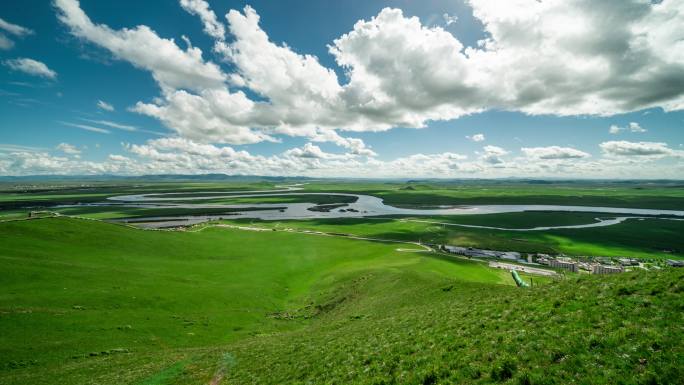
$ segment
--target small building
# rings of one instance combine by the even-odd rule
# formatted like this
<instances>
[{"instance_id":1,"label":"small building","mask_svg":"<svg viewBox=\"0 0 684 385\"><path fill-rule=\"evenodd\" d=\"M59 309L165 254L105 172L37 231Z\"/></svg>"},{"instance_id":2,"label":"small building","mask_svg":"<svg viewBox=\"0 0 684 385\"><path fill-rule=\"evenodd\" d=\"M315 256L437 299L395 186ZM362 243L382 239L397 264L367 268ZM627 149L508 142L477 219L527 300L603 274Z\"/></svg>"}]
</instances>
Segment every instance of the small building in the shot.
<instances>
[{"instance_id":1,"label":"small building","mask_svg":"<svg viewBox=\"0 0 684 385\"><path fill-rule=\"evenodd\" d=\"M512 260L516 261L521 259L521 254L518 252L514 252L510 251L508 252L504 252L499 255L500 258L503 259Z\"/></svg>"},{"instance_id":2,"label":"small building","mask_svg":"<svg viewBox=\"0 0 684 385\"><path fill-rule=\"evenodd\" d=\"M609 274L620 273L624 272L624 268L622 266L610 265L605 265L597 264L593 266L592 270L592 274Z\"/></svg>"},{"instance_id":3,"label":"small building","mask_svg":"<svg viewBox=\"0 0 684 385\"><path fill-rule=\"evenodd\" d=\"M573 272L578 272L578 264L575 262L566 261L555 259L551 259L548 264L550 267L562 269L567 270Z\"/></svg>"},{"instance_id":4,"label":"small building","mask_svg":"<svg viewBox=\"0 0 684 385\"><path fill-rule=\"evenodd\" d=\"M619 258L618 261L622 266L637 266L639 265L639 261L637 259L631 258Z\"/></svg>"},{"instance_id":5,"label":"small building","mask_svg":"<svg viewBox=\"0 0 684 385\"><path fill-rule=\"evenodd\" d=\"M442 247L445 251L456 254L464 254L467 249L464 247L453 246L447 245L443 245Z\"/></svg>"},{"instance_id":6,"label":"small building","mask_svg":"<svg viewBox=\"0 0 684 385\"><path fill-rule=\"evenodd\" d=\"M670 259L666 260L667 265L671 267L684 267L684 261L682 260L677 260Z\"/></svg>"}]
</instances>

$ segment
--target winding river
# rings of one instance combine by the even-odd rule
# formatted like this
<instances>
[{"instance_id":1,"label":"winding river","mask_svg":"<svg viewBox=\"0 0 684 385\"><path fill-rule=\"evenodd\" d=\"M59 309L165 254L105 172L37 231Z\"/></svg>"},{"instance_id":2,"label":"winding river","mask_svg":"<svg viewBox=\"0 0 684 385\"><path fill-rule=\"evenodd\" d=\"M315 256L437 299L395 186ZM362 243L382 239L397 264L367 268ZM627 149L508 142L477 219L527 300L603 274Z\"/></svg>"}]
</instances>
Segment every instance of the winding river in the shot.
<instances>
[{"instance_id":1,"label":"winding river","mask_svg":"<svg viewBox=\"0 0 684 385\"><path fill-rule=\"evenodd\" d=\"M438 222L430 222L435 224L517 231L538 231L562 228L581 228L613 225L629 219L665 216L677 220L684 218L684 211L628 208L550 205L474 205L447 207L432 209L418 209L402 208L386 205L381 198L361 194L300 192L300 185L278 186L275 190L241 191L232 193L218 192L194 192L195 196L190 196L186 193L158 193L117 196L108 198L109 202L92 204L100 206L116 206L146 208L232 209L236 212L229 214L150 217L122 220L131 223L136 223L141 226L155 228L189 225L224 218L249 218L263 220L280 220L334 218L349 218L372 217L392 215L407 216L427 216L489 214L534 211L576 212L586 212L608 214L617 214L613 219L597 219L597 222L579 225L565 226L550 226L525 229L511 229L487 226L466 225ZM331 196L355 197L356 201L342 206L338 205L330 206L308 203L262 203L240 204L216 204L202 203L200 201L221 198L241 198L291 196L317 196Z\"/></svg>"}]
</instances>

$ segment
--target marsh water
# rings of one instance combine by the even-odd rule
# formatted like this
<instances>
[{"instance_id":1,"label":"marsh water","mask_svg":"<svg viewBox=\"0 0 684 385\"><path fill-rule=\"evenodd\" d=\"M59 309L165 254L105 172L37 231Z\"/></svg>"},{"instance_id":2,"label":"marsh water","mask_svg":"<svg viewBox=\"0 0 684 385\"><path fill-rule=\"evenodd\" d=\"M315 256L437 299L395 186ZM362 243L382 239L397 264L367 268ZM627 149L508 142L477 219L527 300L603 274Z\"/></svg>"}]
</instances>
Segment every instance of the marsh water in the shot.
<instances>
[{"instance_id":1,"label":"marsh water","mask_svg":"<svg viewBox=\"0 0 684 385\"><path fill-rule=\"evenodd\" d=\"M258 191L220 192L194 192L191 197L186 193L159 193L117 196L108 198L108 202L92 204L99 206L114 206L143 208L230 209L232 213L209 215L188 215L138 218L117 220L145 227L156 228L183 226L220 219L248 218L262 220L287 220L333 218L351 218L389 216L434 216L509 213L530 211L585 212L603 214L617 214L609 219L597 219L594 223L566 226L551 226L523 229L510 229L490 226L460 225L436 221L430 222L435 224L485 228L503 230L530 231L564 228L581 228L614 225L628 219L665 216L669 219L684 219L684 211L628 208L550 205L470 205L441 207L425 209L395 207L385 204L381 198L362 194L297 192L302 189L297 185L292 185L273 190ZM336 196L357 198L351 203L330 205L310 203L262 203L230 204L202 203L203 200L268 197L287 197L289 196Z\"/></svg>"}]
</instances>

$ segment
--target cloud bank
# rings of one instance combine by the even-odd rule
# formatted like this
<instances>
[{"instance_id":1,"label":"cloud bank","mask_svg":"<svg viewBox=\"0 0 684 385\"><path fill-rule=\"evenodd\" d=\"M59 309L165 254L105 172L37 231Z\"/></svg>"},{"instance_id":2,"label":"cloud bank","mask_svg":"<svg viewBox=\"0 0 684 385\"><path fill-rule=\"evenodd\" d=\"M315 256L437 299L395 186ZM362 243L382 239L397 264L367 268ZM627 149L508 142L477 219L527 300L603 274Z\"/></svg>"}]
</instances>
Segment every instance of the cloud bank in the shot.
<instances>
[{"instance_id":1,"label":"cloud bank","mask_svg":"<svg viewBox=\"0 0 684 385\"><path fill-rule=\"evenodd\" d=\"M186 50L145 26L115 30L105 25L93 23L74 0L55 0L60 20L78 37L109 50L113 56L150 72L163 92L155 102L138 102L132 110L156 118L180 135L198 141L241 144L272 140L278 135L314 137L325 131L380 131L398 127L424 127L429 120L447 120L496 108L529 114L580 115L609 115L655 107L670 111L684 108L684 39L677 32L684 23L683 0L667 0L657 3L640 0L601 3L583 0L514 0L502 4L484 0L469 0L475 17L483 24L488 38L469 48L442 27L423 25L418 18L405 16L400 9L386 8L373 18L358 21L350 31L331 42L328 50L347 77L339 80L334 70L323 66L315 56L297 53L286 45L275 44L259 25L259 15L249 5L241 11L229 10L222 24L204 0L181 0L181 7L200 18L206 33L215 39L214 50L229 67L204 59L202 51L186 40ZM248 97L245 88L260 98Z\"/></svg>"},{"instance_id":2,"label":"cloud bank","mask_svg":"<svg viewBox=\"0 0 684 385\"><path fill-rule=\"evenodd\" d=\"M179 0L180 7L196 18L213 42L211 52L205 53L183 35L179 40L161 36L146 24L118 29L90 19L77 0L53 0L58 19L75 38L102 48L114 57L149 73L160 89L157 98L136 101L128 110L158 120L171 131L170 136L135 144L124 143L121 153L97 162L77 159L79 149L63 142L55 150L11 148L0 150L0 174L13 175L44 173L95 174L99 173L144 174L220 172L230 174L377 177L501 177L516 176L663 177L684 175L681 152L661 142L605 141L592 154L569 146L521 147L520 152L490 144L470 156L453 151L412 154L384 160L359 137L361 132L380 132L398 127L423 128L431 121L446 121L491 110L515 111L531 115L580 115L607 116L656 107L668 111L684 110L684 0L597 2L585 0L513 0L505 2L469 0L474 15L484 27L485 39L470 47L443 27L427 25L395 8L385 8L376 15L356 22L347 32L332 40L327 48L337 68L323 66L319 58L276 42L262 29L258 12L249 6L218 17L205 0ZM231 146L282 141L284 136L304 138L302 145L269 156L257 155ZM137 127L105 120L85 119L85 123L58 122L66 126L103 135L115 130L151 132ZM4 61L9 68L54 80L58 74L39 61L27 58ZM611 126L610 133L647 131L634 121L625 127ZM0 19L0 30L17 35L17 30ZM484 144L485 134L468 135L469 141ZM324 143L336 144L342 152L329 152ZM459 22L453 16L445 15L444 26ZM110 104L98 100L98 106L107 111L115 110ZM663 171L659 162L670 162Z\"/></svg>"}]
</instances>

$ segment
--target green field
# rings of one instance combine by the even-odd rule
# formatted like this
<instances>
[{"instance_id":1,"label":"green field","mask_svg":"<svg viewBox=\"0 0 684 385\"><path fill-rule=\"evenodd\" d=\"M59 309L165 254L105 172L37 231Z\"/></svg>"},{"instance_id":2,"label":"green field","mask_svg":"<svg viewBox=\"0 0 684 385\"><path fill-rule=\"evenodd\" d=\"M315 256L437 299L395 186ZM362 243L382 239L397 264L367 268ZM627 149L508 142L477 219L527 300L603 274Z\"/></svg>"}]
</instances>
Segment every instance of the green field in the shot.
<instances>
[{"instance_id":1,"label":"green field","mask_svg":"<svg viewBox=\"0 0 684 385\"><path fill-rule=\"evenodd\" d=\"M304 321L285 322L267 315L326 301L324 294L344 278L372 272L401 271L446 280L456 277L460 280L513 284L506 274L475 263L447 261L420 253L396 252L396 245L318 236L270 232L239 231L215 228L194 232L145 231L91 221L57 218L0 223L1 284L4 290L0 301L2 330L11 332L2 334L1 354L7 382L16 377L20 383L35 372L60 370L65 363L79 367L87 362L99 363L103 360L90 358L89 354L117 349L174 354L177 349L222 345L240 337L286 330L300 326Z\"/></svg>"},{"instance_id":2,"label":"green field","mask_svg":"<svg viewBox=\"0 0 684 385\"><path fill-rule=\"evenodd\" d=\"M569 280L527 290L516 289L509 274L482 264L428 253L398 251L419 246L374 242L327 236L274 231L248 231L214 227L192 232L150 231L86 220L52 218L0 223L0 280L3 290L0 300L0 382L4 384L45 383L78 384L205 384L216 378L227 384L336 383L486 383L491 382L566 383L571 379L587 383L608 383L614 376L666 383L683 376L677 362L682 353L682 329L677 326L683 312L681 272L630 274L612 278ZM555 342L558 334L567 334L568 343L560 346Z\"/></svg>"},{"instance_id":3,"label":"green field","mask_svg":"<svg viewBox=\"0 0 684 385\"><path fill-rule=\"evenodd\" d=\"M684 231L684 222L659 220L631 221L609 227L526 232L470 228L456 225L473 225L516 229L543 226L563 226L593 223L598 218L611 218L605 214L549 212L528 212L503 214L402 218L383 218L294 221L276 223L264 222L263 226L279 226L374 236L382 238L429 242L524 252L563 253L572 255L623 256L660 259L684 257L684 243L679 235ZM461 181L455 182L435 181L413 182L349 181L304 181L302 192L343 192L369 194L383 198L387 203L400 206L429 208L442 205L479 204L550 204L677 209L684 209L684 186L675 182L615 182L601 181L551 182L529 181ZM0 189L0 220L21 218L38 204L61 214L99 219L114 219L188 215L224 215L229 220L232 209L210 208L173 208L89 207L53 208L57 204L104 202L107 197L128 194L156 194L174 192L180 198L246 191L280 189L283 184L270 181L214 182L94 183L87 185L60 184L53 186L36 186L6 185ZM355 198L328 195L300 195L239 198L218 198L178 202L203 204L314 203L321 204L348 203ZM408 221L434 221L453 225L421 223Z\"/></svg>"},{"instance_id":4,"label":"green field","mask_svg":"<svg viewBox=\"0 0 684 385\"><path fill-rule=\"evenodd\" d=\"M407 207L429 207L441 205L492 204L550 204L665 209L681 210L684 206L684 184L677 182L650 182L568 181L564 182L532 181L490 181L482 180L407 182L358 181L322 181L302 180L304 192L340 192L366 194L381 197L388 204ZM241 191L278 189L280 185L294 184L296 180L278 183L266 181L242 182L129 182L123 181L115 183L64 183L46 186L38 183L34 185L0 183L0 210L31 202L55 203L80 201L85 202L98 201L110 196L131 194L180 193L179 197L196 195L205 192L220 192L237 193Z\"/></svg>"},{"instance_id":5,"label":"green field","mask_svg":"<svg viewBox=\"0 0 684 385\"><path fill-rule=\"evenodd\" d=\"M305 185L307 190L316 191L330 191L360 193L382 197L387 204L404 207L432 207L438 205L515 204L574 205L616 207L666 209L681 210L684 206L684 185L678 182L624 182L586 181L564 182L534 181L491 181L474 180L449 182L441 181L412 182L402 183L384 183L372 182L360 183L338 182L316 182Z\"/></svg>"},{"instance_id":6,"label":"green field","mask_svg":"<svg viewBox=\"0 0 684 385\"><path fill-rule=\"evenodd\" d=\"M513 213L501 214L431 218L418 217L408 218L354 218L255 222L247 219L224 220L224 222L237 224L252 223L264 228L310 230L396 240L475 247L488 249L527 252L558 253L583 256L629 256L649 259L684 258L684 240L681 236L684 231L684 221L674 221L661 219L631 220L611 226L579 229L562 229L526 232L484 229L444 225L424 222L432 220L449 223L475 224L489 226L506 226L510 228L524 228L554 224L568 225L594 222L595 215L582 213Z\"/></svg>"}]
</instances>

